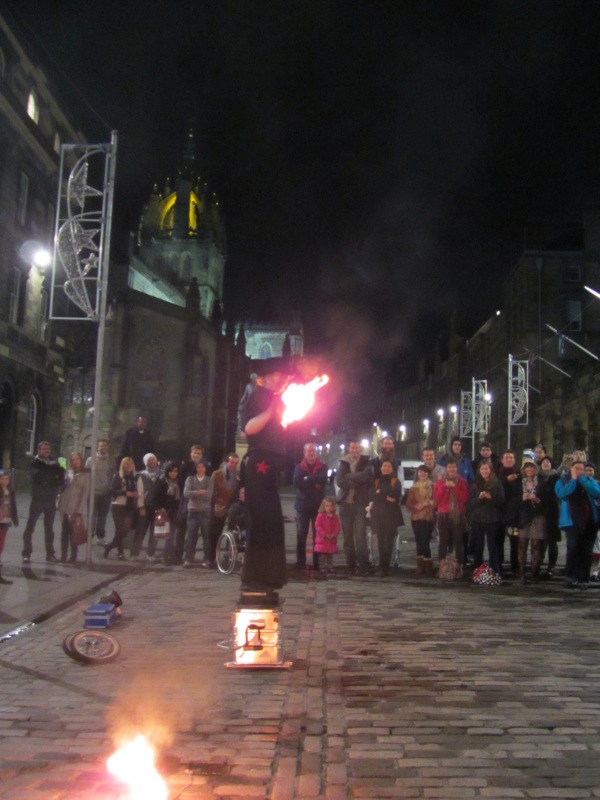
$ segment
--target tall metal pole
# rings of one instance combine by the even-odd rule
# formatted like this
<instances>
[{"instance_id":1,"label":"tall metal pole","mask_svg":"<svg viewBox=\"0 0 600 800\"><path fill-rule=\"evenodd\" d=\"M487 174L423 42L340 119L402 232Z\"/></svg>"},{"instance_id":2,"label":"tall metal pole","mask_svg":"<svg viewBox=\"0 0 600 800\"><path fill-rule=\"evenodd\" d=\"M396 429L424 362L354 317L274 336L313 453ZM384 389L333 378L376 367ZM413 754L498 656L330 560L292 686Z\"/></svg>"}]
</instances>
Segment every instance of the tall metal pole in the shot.
<instances>
[{"instance_id":1,"label":"tall metal pole","mask_svg":"<svg viewBox=\"0 0 600 800\"><path fill-rule=\"evenodd\" d=\"M103 211L104 231L100 257L100 273L98 277L98 324L93 416L92 421L92 443L91 476L86 565L91 568L92 560L93 515L95 496L96 458L101 408L101 395L103 379L104 345L110 252L110 248L116 167L117 139L117 131L111 132L110 154L105 163L105 173L104 180L106 188Z\"/></svg>"},{"instance_id":2,"label":"tall metal pole","mask_svg":"<svg viewBox=\"0 0 600 800\"><path fill-rule=\"evenodd\" d=\"M510 449L511 445L511 419L512 399L511 395L512 389L512 355L508 354L508 390L507 395L508 399L507 418L507 448Z\"/></svg>"}]
</instances>

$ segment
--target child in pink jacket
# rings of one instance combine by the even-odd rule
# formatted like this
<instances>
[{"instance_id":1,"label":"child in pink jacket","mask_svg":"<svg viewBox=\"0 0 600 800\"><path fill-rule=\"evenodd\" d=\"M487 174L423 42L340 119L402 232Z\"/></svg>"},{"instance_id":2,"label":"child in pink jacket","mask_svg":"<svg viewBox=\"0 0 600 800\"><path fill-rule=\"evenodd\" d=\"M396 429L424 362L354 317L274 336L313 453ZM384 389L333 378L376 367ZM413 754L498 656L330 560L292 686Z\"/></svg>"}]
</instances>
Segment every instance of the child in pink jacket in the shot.
<instances>
[{"instance_id":1,"label":"child in pink jacket","mask_svg":"<svg viewBox=\"0 0 600 800\"><path fill-rule=\"evenodd\" d=\"M335 509L335 504L333 498L325 498L320 505L315 524L316 533L315 544L315 552L325 554L325 572L331 574L334 570L333 566L334 558L334 554L338 552L337 539L340 532L340 521Z\"/></svg>"}]
</instances>

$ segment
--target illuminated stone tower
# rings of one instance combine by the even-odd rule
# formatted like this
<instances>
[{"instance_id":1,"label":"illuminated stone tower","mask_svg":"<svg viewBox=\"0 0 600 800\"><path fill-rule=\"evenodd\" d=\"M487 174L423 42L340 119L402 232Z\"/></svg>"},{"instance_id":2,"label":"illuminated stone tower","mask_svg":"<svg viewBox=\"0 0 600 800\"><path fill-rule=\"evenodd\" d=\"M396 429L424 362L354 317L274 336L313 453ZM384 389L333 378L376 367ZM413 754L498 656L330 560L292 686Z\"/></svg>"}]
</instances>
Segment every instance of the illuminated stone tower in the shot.
<instances>
[{"instance_id":1,"label":"illuminated stone tower","mask_svg":"<svg viewBox=\"0 0 600 800\"><path fill-rule=\"evenodd\" d=\"M208 320L220 315L223 307L223 287L226 247L224 228L220 215L219 204L215 194L209 195L206 183L202 183L197 173L193 132L189 131L183 163L173 189L168 178L161 193L156 184L141 217L135 250L130 259L129 286L137 291L185 307L190 286L195 278L199 294L199 312Z\"/></svg>"}]
</instances>

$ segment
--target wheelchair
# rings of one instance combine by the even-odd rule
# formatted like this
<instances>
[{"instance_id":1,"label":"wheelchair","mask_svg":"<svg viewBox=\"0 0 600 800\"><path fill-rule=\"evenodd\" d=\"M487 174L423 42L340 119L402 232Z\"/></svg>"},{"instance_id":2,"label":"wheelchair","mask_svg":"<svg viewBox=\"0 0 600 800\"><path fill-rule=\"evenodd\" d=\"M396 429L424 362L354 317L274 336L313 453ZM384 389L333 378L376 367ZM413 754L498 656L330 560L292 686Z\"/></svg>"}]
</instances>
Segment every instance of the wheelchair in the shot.
<instances>
[{"instance_id":1,"label":"wheelchair","mask_svg":"<svg viewBox=\"0 0 600 800\"><path fill-rule=\"evenodd\" d=\"M245 551L246 536L246 532L236 525L230 529L223 531L219 537L216 549L216 561L218 569L223 575L229 575L242 565Z\"/></svg>"}]
</instances>

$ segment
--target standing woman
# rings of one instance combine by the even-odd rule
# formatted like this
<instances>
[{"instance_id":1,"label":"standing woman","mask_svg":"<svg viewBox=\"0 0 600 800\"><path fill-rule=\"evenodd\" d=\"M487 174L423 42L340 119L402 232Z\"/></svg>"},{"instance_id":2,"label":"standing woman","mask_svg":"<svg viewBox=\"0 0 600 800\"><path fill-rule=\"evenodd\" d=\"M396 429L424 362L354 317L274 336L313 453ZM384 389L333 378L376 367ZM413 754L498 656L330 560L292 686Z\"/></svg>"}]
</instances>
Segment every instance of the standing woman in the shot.
<instances>
[{"instance_id":1,"label":"standing woman","mask_svg":"<svg viewBox=\"0 0 600 800\"><path fill-rule=\"evenodd\" d=\"M377 535L379 555L379 567L377 571L377 576L384 577L389 575L394 541L399 525L404 524L400 507L401 497L401 483L394 474L394 469L392 461L381 461L380 468L381 472L380 477L375 479L370 491L370 499L371 529Z\"/></svg>"},{"instance_id":2,"label":"standing woman","mask_svg":"<svg viewBox=\"0 0 600 800\"><path fill-rule=\"evenodd\" d=\"M417 469L417 479L407 493L406 506L410 514L412 527L416 546L417 572L422 573L427 572L427 566L432 564L430 541L434 526L434 502L433 495L434 487L430 477L430 470L422 463Z\"/></svg>"},{"instance_id":3,"label":"standing woman","mask_svg":"<svg viewBox=\"0 0 600 800\"><path fill-rule=\"evenodd\" d=\"M169 533L165 541L163 558L166 565L173 564L174 548L174 539L177 523L177 515L181 498L181 492L178 481L179 475L179 468L177 462L169 462L166 467L164 477L158 480L154 493L153 506L152 511L154 515L158 509L164 509L167 513L169 528Z\"/></svg>"},{"instance_id":4,"label":"standing woman","mask_svg":"<svg viewBox=\"0 0 600 800\"><path fill-rule=\"evenodd\" d=\"M124 549L124 540L132 526L137 506L137 500L138 496L134 462L130 457L126 457L121 460L118 473L113 476L111 488L111 495L112 499L111 510L115 527L115 534L113 540L104 548L104 558L108 558L111 550L116 546L118 553L118 560L125 560Z\"/></svg>"},{"instance_id":5,"label":"standing woman","mask_svg":"<svg viewBox=\"0 0 600 800\"><path fill-rule=\"evenodd\" d=\"M7 472L0 471L0 557L2 554L8 529L11 523L16 526L19 524L15 493L11 486L10 476Z\"/></svg>"},{"instance_id":6,"label":"standing woman","mask_svg":"<svg viewBox=\"0 0 600 800\"><path fill-rule=\"evenodd\" d=\"M80 453L72 452L69 459L69 467L66 473L64 486L59 496L58 509L62 521L61 538L61 559L63 563L67 562L68 551L70 546L70 554L69 563L76 563L78 547L73 545L73 515L81 515L85 524L87 523L89 494L90 490L90 471L85 468L85 463Z\"/></svg>"},{"instance_id":7,"label":"standing woman","mask_svg":"<svg viewBox=\"0 0 600 800\"><path fill-rule=\"evenodd\" d=\"M538 582L542 555L542 549L543 543L546 538L546 520L545 513L547 502L547 485L540 479L538 465L531 459L525 459L522 464L521 471L522 475L521 498L519 513L519 575L522 582L526 584L526 566L528 545L531 541L531 575L534 582Z\"/></svg>"},{"instance_id":8,"label":"standing woman","mask_svg":"<svg viewBox=\"0 0 600 800\"><path fill-rule=\"evenodd\" d=\"M481 566L486 542L488 548L489 566L500 575L502 561L500 547L503 520L504 496L502 484L495 474L490 463L486 461L480 461L474 483L471 489L471 498L469 506L471 529L471 536L474 564L475 568Z\"/></svg>"}]
</instances>

